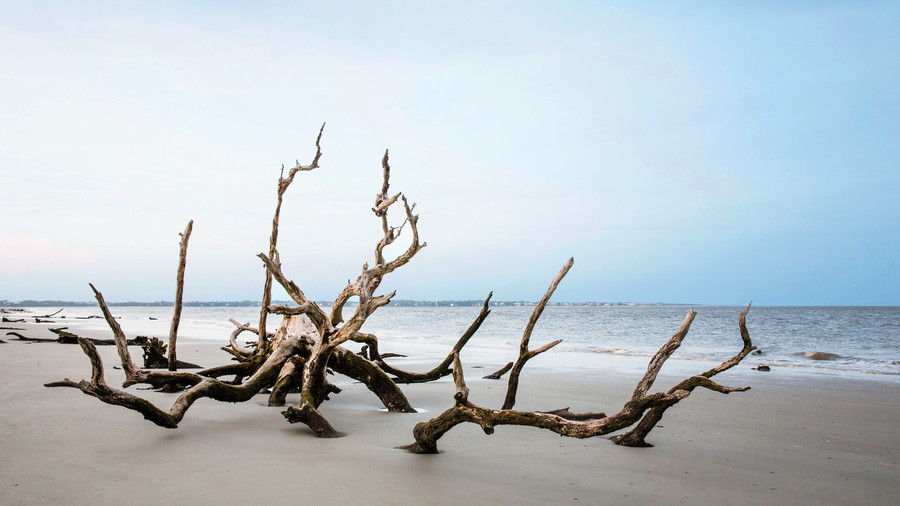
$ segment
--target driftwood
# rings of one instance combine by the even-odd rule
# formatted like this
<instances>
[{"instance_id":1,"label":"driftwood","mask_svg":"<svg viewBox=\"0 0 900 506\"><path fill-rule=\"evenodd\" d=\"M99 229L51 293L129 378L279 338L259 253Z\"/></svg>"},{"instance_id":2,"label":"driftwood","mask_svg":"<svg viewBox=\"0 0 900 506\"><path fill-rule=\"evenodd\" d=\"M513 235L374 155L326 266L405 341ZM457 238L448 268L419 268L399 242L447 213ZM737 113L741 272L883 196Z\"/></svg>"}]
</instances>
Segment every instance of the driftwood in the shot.
<instances>
[{"instance_id":1,"label":"driftwood","mask_svg":"<svg viewBox=\"0 0 900 506\"><path fill-rule=\"evenodd\" d=\"M276 196L276 206L272 222L268 254L269 258L278 261L277 243L279 230L279 223L283 200L283 196L294 180L298 172L314 170L319 167L318 163L322 157L321 140L325 125L324 122L319 131L315 142L316 152L310 164L304 166L297 161L294 167L289 170L288 176L284 178L284 168L282 164L281 173L278 180ZM257 348L262 349L268 341L267 325L268 307L271 303L271 293L273 277L271 272L266 268L258 328L258 341Z\"/></svg>"},{"instance_id":2,"label":"driftwood","mask_svg":"<svg viewBox=\"0 0 900 506\"><path fill-rule=\"evenodd\" d=\"M510 370L511 370L514 364L513 362L509 362L500 369L495 372L483 377L483 379L489 379L498 380Z\"/></svg>"},{"instance_id":3,"label":"driftwood","mask_svg":"<svg viewBox=\"0 0 900 506\"><path fill-rule=\"evenodd\" d=\"M82 338L75 334L67 331L63 328L52 328L48 330L56 334L58 338L34 338L25 336L16 332L7 332L7 335L13 335L20 341L42 343L77 344L79 339L84 339L96 345L114 345L115 341L112 339ZM127 345L141 345L145 342L141 335L135 339L127 340Z\"/></svg>"},{"instance_id":4,"label":"driftwood","mask_svg":"<svg viewBox=\"0 0 900 506\"><path fill-rule=\"evenodd\" d=\"M24 319L13 319L5 317L2 317L2 322L5 323L23 323L27 321Z\"/></svg>"},{"instance_id":5,"label":"driftwood","mask_svg":"<svg viewBox=\"0 0 900 506\"><path fill-rule=\"evenodd\" d=\"M144 367L138 368L132 360L124 330L111 312L100 290L89 285L112 334L125 379L120 389L105 384L103 364L94 346L101 342L73 335L65 338L79 344L91 363L91 379L78 381L66 379L45 386L75 388L104 402L139 412L146 419L162 427L176 428L196 399L206 398L226 402L244 402L261 393L268 394L269 406L288 406L281 413L289 423L304 423L314 435L327 438L342 435L320 411L320 405L341 391L327 380L330 373L343 375L363 383L391 413L415 412L399 385L434 381L452 373L456 390L455 405L431 420L417 424L413 431L415 442L402 448L417 453L436 453L438 439L457 424L468 422L479 424L486 433L492 433L495 425L512 424L543 428L571 437L594 437L634 426L631 431L613 439L618 445L646 446L645 437L668 408L691 394L694 388L703 387L725 393L749 388L727 388L709 378L739 363L753 348L745 325L746 309L738 319L745 348L732 359L700 375L688 378L666 392L649 393L658 371L684 339L696 313L690 311L678 332L656 353L628 402L616 413L573 413L567 408L541 412L515 411L520 374L529 360L561 343L558 339L532 349L529 344L533 330L554 291L575 262L570 258L556 275L525 326L516 360L488 377L498 379L509 371L506 395L501 409L490 409L471 404L459 355L490 313L490 293L479 312L442 361L433 368L423 372L406 371L385 363L385 358L399 354L380 353L377 336L361 331L369 316L390 302L396 293L377 293L384 278L411 261L426 244L420 241L416 208L403 193L390 193L390 164L387 150L382 159L382 185L371 209L380 225L381 235L374 247L372 263L364 263L355 281L348 281L326 312L286 275L277 247L283 196L298 173L319 168L323 127L316 138L314 158L308 165L297 164L285 174L284 166L279 176L268 251L258 255L265 270L259 324L254 328L231 319L235 327L223 348L234 362L190 373L179 370L187 366L177 360L176 349L188 243L192 221L182 234L176 283L176 302L167 346L162 340L143 338ZM123 389L140 383L167 392L181 392L168 411ZM271 289L276 282L287 292L294 305L271 304ZM408 246L391 259L383 251L402 235L408 239ZM245 348L237 342L243 332L257 335ZM399 225L392 225L388 212L399 209L403 217ZM269 314L282 317L274 333L268 330ZM357 354L345 346L348 342L361 343L364 349ZM345 305L354 298L358 301L353 312L345 315ZM289 405L288 395L299 394Z\"/></svg>"},{"instance_id":6,"label":"driftwood","mask_svg":"<svg viewBox=\"0 0 900 506\"><path fill-rule=\"evenodd\" d=\"M371 352L368 344L364 344L358 353L358 355L371 360L391 358L404 358L409 356L397 353L383 353L379 354L376 352Z\"/></svg>"},{"instance_id":7,"label":"driftwood","mask_svg":"<svg viewBox=\"0 0 900 506\"><path fill-rule=\"evenodd\" d=\"M50 318L55 316L62 312L65 308L60 308L60 309L52 313L41 315L33 315L33 317L38 318Z\"/></svg>"},{"instance_id":8,"label":"driftwood","mask_svg":"<svg viewBox=\"0 0 900 506\"><path fill-rule=\"evenodd\" d=\"M375 295L383 277L405 264L426 244L419 242L414 207L401 194L387 195L390 168L386 153L382 161L384 183L375 203L375 213L382 223L383 236L376 246L376 263L371 267L366 264L356 282L348 284L338 297L330 316L306 298L301 289L284 275L276 247L270 247L269 254L259 254L269 276L282 285L298 306L292 307L266 305L265 314L283 315L282 323L272 337L265 329L265 315L258 330L239 323L230 340L229 352L240 363L190 373L178 371L160 371L137 367L131 359L123 330L110 311L101 293L90 284L103 315L113 332L122 368L126 376L124 387L137 384L148 384L152 387L171 391L177 388L187 388L171 410L165 412L120 390L111 389L103 383L99 358L91 360L94 371L91 381L78 382L64 381L47 385L75 387L106 402L123 406L139 411L156 424L174 428L194 400L205 397L231 402L246 400L257 393L274 387L276 405L280 394L300 387L300 403L285 410L284 415L290 422L305 421L319 436L333 436L338 434L317 410L320 403L337 390L326 379L328 368L361 381L393 412L413 412L413 408L387 372L377 363L354 354L340 345L357 337L360 327L374 311L388 303L393 294ZM298 171L316 169L320 155L321 129L313 163L307 166L298 165L279 180L279 203L273 223L271 246L275 245L281 197ZM412 236L410 246L390 262L382 254L383 248L395 240L406 225ZM393 228L387 224L388 207L401 203L406 215L402 225ZM240 332L254 330L259 344L251 350L237 346L236 339ZM360 301L353 314L343 323L342 307L349 297L357 297ZM237 384L226 383L215 378L234 373ZM90 347L84 347L85 354L91 355Z\"/></svg>"},{"instance_id":9,"label":"driftwood","mask_svg":"<svg viewBox=\"0 0 900 506\"><path fill-rule=\"evenodd\" d=\"M616 413L609 415L602 413L573 413L567 408L552 411L536 412L514 410L510 401L515 402L517 382L510 378L504 405L501 409L484 408L470 402L458 353L454 357L455 405L433 419L417 424L413 432L415 442L398 448L415 453L438 453L437 441L447 432L460 423L476 423L487 434L493 434L496 425L520 425L546 429L566 437L585 438L605 435L635 425L629 432L613 437L612 441L619 445L635 447L650 447L645 438L660 420L665 410L687 397L698 386L725 394L749 390L750 387L727 387L714 382L711 377L736 365L755 348L746 327L746 316L750 307L749 303L739 317L739 327L744 346L737 355L700 375L689 377L665 392L648 393L664 363L682 343L696 315L694 311L688 312L678 331L664 344L650 360L647 371L637 384L630 400ZM520 346L520 358L528 355L527 342L530 333L527 327ZM550 347L555 343L550 343L534 352ZM556 284L551 284L550 293ZM529 321L530 327L535 319Z\"/></svg>"},{"instance_id":10,"label":"driftwood","mask_svg":"<svg viewBox=\"0 0 900 506\"><path fill-rule=\"evenodd\" d=\"M143 352L144 369L160 369L169 368L171 371L170 362L171 354L167 355L167 345L160 339L155 337L137 336L144 339L141 345ZM177 369L202 369L199 365L179 360L175 360Z\"/></svg>"},{"instance_id":11,"label":"driftwood","mask_svg":"<svg viewBox=\"0 0 900 506\"><path fill-rule=\"evenodd\" d=\"M174 371L178 368L179 364L176 355L176 347L177 335L182 309L182 302L188 242L192 231L193 223L190 219L183 233L180 234L181 239L179 247L179 262L177 270L176 283L176 294L174 304L174 311L170 327L167 365L169 370Z\"/></svg>"}]
</instances>

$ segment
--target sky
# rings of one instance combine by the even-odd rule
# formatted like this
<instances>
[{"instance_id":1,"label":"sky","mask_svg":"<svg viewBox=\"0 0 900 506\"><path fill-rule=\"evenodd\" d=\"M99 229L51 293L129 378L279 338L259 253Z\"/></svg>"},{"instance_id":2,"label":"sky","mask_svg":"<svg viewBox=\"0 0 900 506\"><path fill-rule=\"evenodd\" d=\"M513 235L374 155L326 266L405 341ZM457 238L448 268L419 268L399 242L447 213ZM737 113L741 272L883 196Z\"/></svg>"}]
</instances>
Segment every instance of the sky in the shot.
<instances>
[{"instance_id":1,"label":"sky","mask_svg":"<svg viewBox=\"0 0 900 506\"><path fill-rule=\"evenodd\" d=\"M382 284L402 299L479 299L492 289L496 300L537 300L570 255L576 264L556 292L555 300L784 305L900 305L900 31L900 6L895 2L264 2L2 2L0 10L0 299L91 300L90 281L112 301L173 300L180 230L193 218L185 291L185 300L259 300L264 272L256 253L266 251L279 168L312 159L316 131L326 121L321 168L300 174L285 197L279 247L285 272L316 300L332 299L372 256L381 229L370 209L381 182L380 156L390 148L393 187L418 204L420 233L429 246Z\"/></svg>"}]
</instances>

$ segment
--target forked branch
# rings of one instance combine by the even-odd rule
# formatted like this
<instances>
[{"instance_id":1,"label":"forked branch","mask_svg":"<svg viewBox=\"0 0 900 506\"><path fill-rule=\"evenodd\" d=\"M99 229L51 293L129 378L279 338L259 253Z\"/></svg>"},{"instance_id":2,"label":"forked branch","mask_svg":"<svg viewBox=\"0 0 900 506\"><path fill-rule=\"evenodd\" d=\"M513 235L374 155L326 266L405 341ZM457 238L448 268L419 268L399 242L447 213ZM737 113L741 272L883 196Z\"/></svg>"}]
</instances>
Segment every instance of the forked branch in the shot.
<instances>
[{"instance_id":1,"label":"forked branch","mask_svg":"<svg viewBox=\"0 0 900 506\"><path fill-rule=\"evenodd\" d=\"M535 326L556 288L574 264L574 259L570 258L562 267L550 284L544 295L535 307L524 330L520 343L519 355L511 368L506 395L502 409L512 409L515 404L519 379L520 374L526 362L535 356L548 350L559 344L562 340L557 340L546 344L534 350L529 350L530 339Z\"/></svg>"},{"instance_id":2,"label":"forked branch","mask_svg":"<svg viewBox=\"0 0 900 506\"><path fill-rule=\"evenodd\" d=\"M567 437L584 438L605 435L637 424L630 432L613 438L617 444L631 446L650 446L643 440L660 419L665 410L687 397L696 388L701 387L725 394L746 390L750 387L728 387L712 381L711 377L737 364L754 349L745 323L749 305L739 316L739 326L744 346L737 355L704 373L684 380L666 392L648 393L662 366L678 347L686 336L696 313L691 310L677 332L661 347L650 361L647 372L638 382L630 400L617 412L611 415L603 413L573 413L567 408L546 412L517 411L507 407L497 410L474 405L468 401L468 388L465 384L458 354L454 354L455 404L437 417L416 425L413 431L414 443L399 448L415 453L437 453L437 441L448 431L460 423L476 423L487 434L492 434L496 425L520 425L546 429ZM541 313L537 307L524 335L520 349L520 359L531 353L527 347L530 330ZM543 300L545 304L549 294L568 269L565 265ZM515 399L514 382L511 376L507 399L511 390Z\"/></svg>"},{"instance_id":3,"label":"forked branch","mask_svg":"<svg viewBox=\"0 0 900 506\"><path fill-rule=\"evenodd\" d=\"M277 202L273 217L270 236L268 257L278 262L277 245L279 229L280 212L283 204L283 196L293 181L297 173L303 171L310 171L319 167L319 161L322 155L321 146L321 140L325 125L324 122L319 131L315 142L316 152L311 163L305 166L296 161L295 166L289 170L288 176L284 177L284 165L282 168L277 187ZM268 337L267 330L267 308L271 304L272 272L266 268L259 320L257 350L263 349Z\"/></svg>"}]
</instances>

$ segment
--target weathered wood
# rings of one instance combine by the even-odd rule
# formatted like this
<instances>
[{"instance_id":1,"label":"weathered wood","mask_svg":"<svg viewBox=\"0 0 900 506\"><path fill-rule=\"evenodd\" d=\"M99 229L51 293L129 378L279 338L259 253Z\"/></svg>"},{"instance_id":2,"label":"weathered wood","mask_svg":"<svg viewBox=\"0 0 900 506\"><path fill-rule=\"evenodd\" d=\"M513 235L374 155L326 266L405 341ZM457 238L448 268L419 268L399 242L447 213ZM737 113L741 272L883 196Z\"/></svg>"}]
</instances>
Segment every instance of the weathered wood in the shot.
<instances>
[{"instance_id":1,"label":"weathered wood","mask_svg":"<svg viewBox=\"0 0 900 506\"><path fill-rule=\"evenodd\" d=\"M175 428L193 403L200 398L208 398L224 402L243 402L249 400L274 379L284 362L292 356L302 341L298 338L287 338L272 353L263 365L241 385L231 385L212 378L196 377L199 381L178 397L169 411L163 411L150 402L114 388L108 387L103 379L103 368L101 359L97 354L93 344L86 340L79 338L79 343L92 364L92 380L75 382L68 379L44 385L48 387L56 387L63 386L76 388L109 404L119 405L139 412L149 421L166 428ZM169 375L188 375L191 373L184 373L165 371Z\"/></svg>"},{"instance_id":2,"label":"weathered wood","mask_svg":"<svg viewBox=\"0 0 900 506\"><path fill-rule=\"evenodd\" d=\"M276 250L267 255L262 253L258 255L273 277L296 303L297 307L269 306L269 312L288 315L306 315L318 329L313 339L310 355L304 365L299 407L292 407L283 412L288 421L307 423L316 434L325 437L331 437L336 433L317 409L327 393L326 372L330 361L334 355L347 356L341 345L347 341L358 337L359 331L367 318L379 308L389 303L395 292L382 295L374 295L385 275L408 263L427 243L420 243L417 225L418 217L413 211L416 205L409 203L403 194L388 197L390 168L387 150L382 160L383 176L382 190L377 196L373 211L381 222L383 235L375 247L375 265L364 264L362 270L355 283L349 283L334 302L331 315L326 315L315 302L308 300L300 288L285 276ZM408 223L410 232L410 246L391 261L384 258L383 248L394 241ZM381 388L387 384L382 381L381 375L385 369L382 360L378 365L378 374L369 374L363 382L374 392L382 397L390 392ZM402 226L390 227L388 220L389 207L401 201L406 216ZM359 302L353 315L345 321L341 311L347 299L356 296ZM407 403L404 396L399 406ZM396 384L387 380L396 389Z\"/></svg>"},{"instance_id":3,"label":"weathered wood","mask_svg":"<svg viewBox=\"0 0 900 506\"><path fill-rule=\"evenodd\" d=\"M277 188L277 200L273 218L270 236L268 257L278 262L277 253L277 242L278 238L280 214L283 202L283 196L293 181L297 173L301 171L310 171L319 167L318 163L322 155L321 146L321 140L325 125L323 122L316 139L316 152L311 163L306 166L301 166L298 160L285 178L283 165ZM272 273L269 269L265 269L265 276L259 320L257 349L259 350L263 348L268 337L267 326L268 307L271 303Z\"/></svg>"},{"instance_id":4,"label":"weathered wood","mask_svg":"<svg viewBox=\"0 0 900 506\"><path fill-rule=\"evenodd\" d=\"M514 364L513 362L508 362L508 363L495 372L490 374L483 377L485 379L489 379L498 380L512 368Z\"/></svg>"},{"instance_id":5,"label":"weathered wood","mask_svg":"<svg viewBox=\"0 0 900 506\"><path fill-rule=\"evenodd\" d=\"M75 334L65 331L65 328L51 329L49 331L56 333L58 337L56 339L50 338L34 338L25 336L16 332L9 332L5 335L14 335L19 341L41 343L76 344L81 337ZM87 338L81 338L87 340L96 345L114 345L116 341L109 339ZM142 336L138 336L137 338L125 341L129 345L140 345L144 343Z\"/></svg>"},{"instance_id":6,"label":"weathered wood","mask_svg":"<svg viewBox=\"0 0 900 506\"><path fill-rule=\"evenodd\" d=\"M376 354L370 352L369 344L364 344L360 350L357 354L369 360L376 360ZM382 353L378 354L377 358L383 359L390 358L407 358L408 355L397 353Z\"/></svg>"},{"instance_id":7,"label":"weathered wood","mask_svg":"<svg viewBox=\"0 0 900 506\"><path fill-rule=\"evenodd\" d=\"M602 412L572 413L568 407L566 407L550 411L541 411L540 413L556 415L568 420L593 420L605 418L606 414Z\"/></svg>"},{"instance_id":8,"label":"weathered wood","mask_svg":"<svg viewBox=\"0 0 900 506\"><path fill-rule=\"evenodd\" d=\"M550 298L559 284L574 264L574 259L570 257L551 282L543 297L536 305L525 328L520 342L519 355L511 368L506 395L502 409L512 409L516 401L519 376L526 362L535 356L546 351L559 344L561 340L554 341L534 350L529 350L529 342L534 328Z\"/></svg>"},{"instance_id":9,"label":"weathered wood","mask_svg":"<svg viewBox=\"0 0 900 506\"><path fill-rule=\"evenodd\" d=\"M143 351L143 369L165 369L172 370L170 365L171 354L167 354L167 346L161 339L154 337L146 338L146 336L138 336L147 339L141 346ZM202 367L196 364L179 360L176 360L176 369L201 369Z\"/></svg>"},{"instance_id":10,"label":"weathered wood","mask_svg":"<svg viewBox=\"0 0 900 506\"><path fill-rule=\"evenodd\" d=\"M740 352L730 359L702 374L685 379L667 392L647 393L659 370L685 337L695 314L692 310L674 336L663 345L650 361L647 372L638 382L631 399L615 414L596 413L574 414L567 408L550 412L528 412L504 408L497 410L481 407L469 402L461 367L454 367L454 376L456 388L455 405L430 420L418 423L413 430L414 442L398 448L415 453L438 453L437 441L449 430L461 423L476 423L487 434L492 434L496 425L520 425L546 429L567 437L584 438L605 435L637 424L631 432L611 438L617 444L628 446L651 446L643 440L661 418L665 410L687 397L698 386L722 393L745 391L751 387L727 387L714 382L710 377L737 364L754 349L745 321L749 305L738 319L744 346Z\"/></svg>"},{"instance_id":11,"label":"weathered wood","mask_svg":"<svg viewBox=\"0 0 900 506\"><path fill-rule=\"evenodd\" d=\"M7 332L6 335L16 336L17 340L29 342L51 342L55 343L59 340L48 338L33 338L25 336L17 332Z\"/></svg>"},{"instance_id":12,"label":"weathered wood","mask_svg":"<svg viewBox=\"0 0 900 506\"><path fill-rule=\"evenodd\" d=\"M433 381L450 374L452 361L455 354L459 353L477 331L490 313L489 304L492 297L491 291L484 301L481 310L475 319L457 341L445 359L430 371L420 373L405 371L387 364L384 360L385 356L379 353L377 338L370 334L358 333L353 336L352 340L366 343L373 361L384 371L394 376L393 381L400 383L419 383Z\"/></svg>"},{"instance_id":13,"label":"weathered wood","mask_svg":"<svg viewBox=\"0 0 900 506\"><path fill-rule=\"evenodd\" d=\"M572 258L562 267L529 318L521 338L517 359L487 378L499 378L509 371L506 395L501 409L490 409L470 403L460 354L489 314L490 293L477 316L443 360L428 372L411 372L389 365L384 359L398 354L380 354L377 337L361 330L372 313L390 303L396 292L378 293L384 278L410 261L428 243L420 242L416 206L402 192L390 193L390 166L387 150L382 159L382 185L372 208L382 233L375 244L373 264L365 263L355 281L348 281L333 302L328 313L305 295L301 287L286 276L277 246L283 197L298 172L316 169L320 160L323 125L316 139L316 155L308 166L299 165L279 176L275 208L267 252L258 255L266 270L258 328L232 320L235 327L223 349L237 362L192 372L177 370L190 365L177 360L176 345L181 312L187 249L192 221L182 234L176 278L176 301L167 344L158 339L142 338L144 367L135 366L128 347L142 337L130 341L97 288L90 286L114 339L87 339L57 328L57 339L33 339L37 342L77 342L91 363L91 378L77 382L66 379L45 386L75 388L106 403L136 411L158 426L176 428L196 399L207 398L224 402L244 402L261 393L269 394L269 405L285 405L288 392L299 392L298 402L281 412L289 423L303 423L318 437L337 437L341 435L318 408L340 389L328 381L328 374L343 374L364 384L390 412L415 412L399 384L433 381L452 373L454 382L454 405L436 417L415 426L413 443L404 448L417 453L435 453L439 437L460 423L476 423L489 435L497 425L523 425L546 429L568 437L593 437L632 427L631 432L613 438L617 444L636 446L646 445L645 437L667 409L699 387L725 393L748 389L722 386L710 378L738 363L754 348L745 327L746 309L739 320L745 347L738 355L703 374L687 378L667 392L649 392L660 369L685 337L695 314L691 311L679 331L655 354L630 398L619 411L610 415L600 412L572 413L568 407L543 413L514 410L519 378L527 361L562 342L557 339L531 350L529 340L553 292L574 264ZM94 346L101 344L115 345L125 378L121 388L143 383L161 391L180 393L167 411L124 390L110 387L105 382L102 362ZM273 282L283 286L294 305L271 304ZM391 259L384 252L404 233L410 243ZM284 316L274 334L267 331L269 313ZM256 334L256 341L241 347L237 339L244 331ZM356 354L343 346L349 341L364 343L363 352ZM393 226L388 214L401 206L402 222ZM359 300L351 314L344 316L345 306L352 297ZM233 381L218 379L234 375Z\"/></svg>"},{"instance_id":14,"label":"weathered wood","mask_svg":"<svg viewBox=\"0 0 900 506\"><path fill-rule=\"evenodd\" d=\"M168 354L167 365L169 370L173 371L177 370L179 363L177 359L177 336L182 310L182 303L188 244L192 230L193 220L189 220L184 231L180 234L179 255L179 260L176 277L176 291L174 303L173 316L171 321L168 345Z\"/></svg>"},{"instance_id":15,"label":"weathered wood","mask_svg":"<svg viewBox=\"0 0 900 506\"><path fill-rule=\"evenodd\" d=\"M376 364L342 347L337 347L330 357L329 364L335 372L352 378L361 382L380 399L389 412L408 413L416 412L396 383Z\"/></svg>"},{"instance_id":16,"label":"weathered wood","mask_svg":"<svg viewBox=\"0 0 900 506\"><path fill-rule=\"evenodd\" d=\"M269 406L284 406L286 399L286 395L290 392L299 391L302 381L305 358L298 356L292 356L283 366L270 393L268 403Z\"/></svg>"},{"instance_id":17,"label":"weathered wood","mask_svg":"<svg viewBox=\"0 0 900 506\"><path fill-rule=\"evenodd\" d=\"M65 308L60 308L60 309L52 313L47 314L43 315L34 315L31 317L38 318L51 318L57 315L62 312Z\"/></svg>"},{"instance_id":18,"label":"weathered wood","mask_svg":"<svg viewBox=\"0 0 900 506\"><path fill-rule=\"evenodd\" d=\"M691 392L698 386L706 388L726 394L735 391L749 391L750 387L733 388L723 387L708 379L733 367L739 363L757 347L753 345L746 323L746 317L751 306L749 303L740 314L738 320L739 329L743 344L742 349L732 358L705 372L700 375L689 378L672 387L668 392L681 391ZM650 431L657 426L668 406L659 406L650 409L635 427L625 434L614 436L611 440L618 445L636 447L648 447L653 446L645 440Z\"/></svg>"}]
</instances>

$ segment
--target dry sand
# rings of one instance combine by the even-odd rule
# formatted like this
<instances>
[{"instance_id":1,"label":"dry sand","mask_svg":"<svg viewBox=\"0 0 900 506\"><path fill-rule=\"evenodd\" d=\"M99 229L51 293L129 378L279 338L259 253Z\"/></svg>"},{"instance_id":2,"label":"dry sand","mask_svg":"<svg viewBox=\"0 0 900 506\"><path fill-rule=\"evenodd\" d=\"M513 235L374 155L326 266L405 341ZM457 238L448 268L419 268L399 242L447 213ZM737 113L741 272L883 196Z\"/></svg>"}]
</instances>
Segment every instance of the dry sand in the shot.
<instances>
[{"instance_id":1,"label":"dry sand","mask_svg":"<svg viewBox=\"0 0 900 506\"><path fill-rule=\"evenodd\" d=\"M720 376L723 384L752 384L752 391L726 395L700 390L671 410L650 437L657 447L646 449L619 448L604 438L574 440L532 428L501 427L490 437L472 425L459 426L440 440L440 455L414 455L392 448L412 441L411 427L450 406L453 389L449 380L403 387L414 406L425 411L417 414L387 414L362 385L336 380L345 391L324 405L323 412L346 438L318 440L303 426L286 424L278 409L265 407L265 396L234 406L201 399L188 413L178 430L158 428L131 411L104 404L73 389L46 389L42 383L67 377L75 380L90 376L89 362L76 345L8 343L0 346L0 504L161 504L165 503L232 504L506 504L510 503L639 504L900 504L900 475L897 464L900 439L900 382L893 378L799 374L777 369L763 374L743 366ZM591 357L591 365L565 370L558 359L540 357L529 363L523 375L517 408L530 409L616 410L628 396L640 374L633 360L607 356ZM501 362L480 360L476 349L463 352L472 401L489 407L501 404L505 382L478 379ZM205 365L224 364L223 353L207 343L179 345L179 358ZM113 347L100 347L110 385L121 381ZM677 374L705 368L700 362L670 361ZM173 395L139 392L167 408ZM14 324L34 337L50 336L32 324ZM656 387L664 388L680 378L664 370ZM413 368L417 360L408 358L403 364Z\"/></svg>"}]
</instances>

